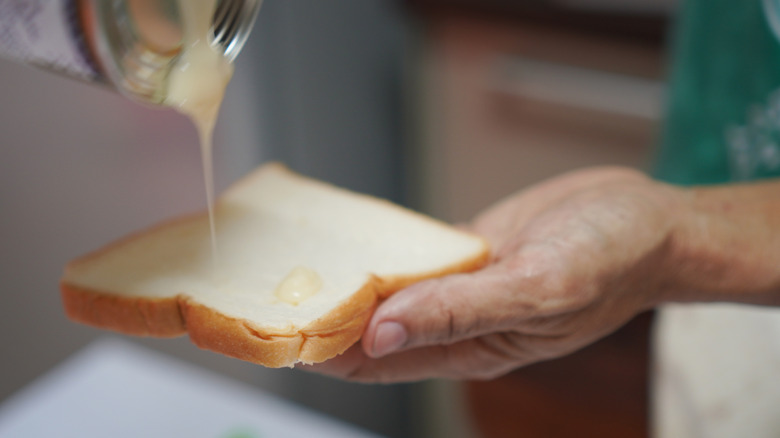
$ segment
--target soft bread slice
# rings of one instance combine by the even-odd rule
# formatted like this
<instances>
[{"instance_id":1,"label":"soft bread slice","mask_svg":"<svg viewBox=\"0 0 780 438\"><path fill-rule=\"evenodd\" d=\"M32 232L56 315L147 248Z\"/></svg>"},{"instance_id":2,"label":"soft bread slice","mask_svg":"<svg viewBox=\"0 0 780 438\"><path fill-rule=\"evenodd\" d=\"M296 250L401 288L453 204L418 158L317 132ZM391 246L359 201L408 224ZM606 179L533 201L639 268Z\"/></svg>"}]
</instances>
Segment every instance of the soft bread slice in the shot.
<instances>
[{"instance_id":1,"label":"soft bread slice","mask_svg":"<svg viewBox=\"0 0 780 438\"><path fill-rule=\"evenodd\" d=\"M270 367L291 366L297 362L317 363L338 355L358 340L379 300L414 282L441 275L478 269L488 258L489 251L485 240L385 201L357 194L300 176L277 164L268 164L258 169L221 196L215 206L218 250L215 262L211 249L208 218L206 214L176 220L126 238L68 264L60 284L67 316L84 323L129 334L165 337L187 333L197 346ZM313 295L298 304L280 299L275 292L287 276L302 269L313 273L322 284Z\"/></svg>"}]
</instances>

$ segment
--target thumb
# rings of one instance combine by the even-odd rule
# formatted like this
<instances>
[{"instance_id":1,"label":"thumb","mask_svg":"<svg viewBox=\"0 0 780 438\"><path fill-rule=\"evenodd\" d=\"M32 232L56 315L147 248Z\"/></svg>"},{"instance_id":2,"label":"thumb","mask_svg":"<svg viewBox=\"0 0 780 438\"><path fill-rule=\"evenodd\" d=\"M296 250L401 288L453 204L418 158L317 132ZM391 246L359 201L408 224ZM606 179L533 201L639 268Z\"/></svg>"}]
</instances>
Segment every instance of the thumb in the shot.
<instances>
[{"instance_id":1,"label":"thumb","mask_svg":"<svg viewBox=\"0 0 780 438\"><path fill-rule=\"evenodd\" d=\"M403 350L422 346L451 344L458 341L509 328L518 317L516 310L516 295L513 291L508 276L494 269L488 268L472 274L459 274L421 282L397 292L382 303L375 312L363 336L363 349L369 357L379 357Z\"/></svg>"}]
</instances>

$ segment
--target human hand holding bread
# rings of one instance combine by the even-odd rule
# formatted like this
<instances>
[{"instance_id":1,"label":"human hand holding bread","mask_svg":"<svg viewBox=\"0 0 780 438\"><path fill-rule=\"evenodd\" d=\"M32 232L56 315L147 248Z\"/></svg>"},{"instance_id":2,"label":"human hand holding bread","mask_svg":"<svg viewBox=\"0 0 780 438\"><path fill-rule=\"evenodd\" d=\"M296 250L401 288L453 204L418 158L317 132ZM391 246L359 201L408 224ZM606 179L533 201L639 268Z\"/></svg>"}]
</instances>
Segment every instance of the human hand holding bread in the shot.
<instances>
[{"instance_id":1,"label":"human hand holding bread","mask_svg":"<svg viewBox=\"0 0 780 438\"><path fill-rule=\"evenodd\" d=\"M453 275L414 284L381 302L363 336L362 342L336 359L307 368L313 371L352 380L372 382L397 382L439 377L463 379L494 378L520 366L569 354L612 332L642 310L650 308L669 285L666 273L675 272L672 240L677 229L674 213L685 208L681 192L630 170L607 168L572 173L549 181L512 196L478 216L471 225L473 231L488 238L494 254L489 265L474 273Z\"/></svg>"},{"instance_id":2,"label":"human hand holding bread","mask_svg":"<svg viewBox=\"0 0 780 438\"><path fill-rule=\"evenodd\" d=\"M249 361L273 367L317 363L304 369L348 379L372 382L411 381L434 377L491 378L530 363L566 355L612 332L641 311L669 301L725 301L780 306L780 273L777 269L780 221L779 183L685 189L662 184L630 169L602 168L570 173L522 191L480 214L470 226L472 235L379 200L345 192L298 176L274 165L265 167L227 192L217 206L221 269L211 269L207 225L203 216L181 220L133 236L70 264L61 285L68 315L79 321L132 334L163 336L188 334L200 346ZM301 302L290 302L278 293L286 283L316 285Z\"/></svg>"},{"instance_id":3,"label":"human hand holding bread","mask_svg":"<svg viewBox=\"0 0 780 438\"><path fill-rule=\"evenodd\" d=\"M88 324L136 335L175 336L187 333L198 346L270 367L318 363L304 368L348 379L383 382L418 380L431 377L484 378L496 376L523 365L563 355L604 336L650 305L656 284L637 282L650 269L672 228L662 211L674 207L674 197L637 172L615 169L586 171L559 178L517 194L483 213L471 224L472 236L385 202L347 192L295 175L277 165L268 165L227 191L218 204L218 267L212 266L205 217L185 218L130 237L71 263L61 285L68 315ZM277 292L300 269L314 273L321 289L301 303L282 302ZM488 265L488 244L493 248Z\"/></svg>"},{"instance_id":4,"label":"human hand holding bread","mask_svg":"<svg viewBox=\"0 0 780 438\"><path fill-rule=\"evenodd\" d=\"M780 181L771 180L746 184L683 188L657 182L634 170L618 168L595 168L563 175L521 191L476 217L470 228L490 241L493 256L487 267L470 274L459 274L414 284L388 298L376 310L364 334L362 342L339 357L310 369L347 379L374 382L412 381L431 377L490 378L531 363L566 355L612 332L640 311L668 302L727 302L780 307Z\"/></svg>"}]
</instances>

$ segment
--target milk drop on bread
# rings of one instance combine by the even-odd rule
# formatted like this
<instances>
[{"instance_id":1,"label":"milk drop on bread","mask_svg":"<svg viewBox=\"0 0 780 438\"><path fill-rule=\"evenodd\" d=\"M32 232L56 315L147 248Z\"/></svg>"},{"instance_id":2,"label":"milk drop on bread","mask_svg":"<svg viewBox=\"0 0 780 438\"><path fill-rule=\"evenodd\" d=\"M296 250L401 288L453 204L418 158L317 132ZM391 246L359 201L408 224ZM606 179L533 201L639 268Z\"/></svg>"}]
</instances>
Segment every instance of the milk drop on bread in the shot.
<instances>
[{"instance_id":1,"label":"milk drop on bread","mask_svg":"<svg viewBox=\"0 0 780 438\"><path fill-rule=\"evenodd\" d=\"M76 321L129 334L164 337L188 334L197 346L270 367L291 366L298 362L311 363L322 362L343 352L358 340L379 301L407 285L423 279L477 269L487 260L489 252L485 240L382 200L355 193L298 175L278 164L266 164L225 192L215 204L219 253L215 263L211 253L208 215L204 213L169 222L135 234L70 263L60 284L66 313Z\"/></svg>"}]
</instances>

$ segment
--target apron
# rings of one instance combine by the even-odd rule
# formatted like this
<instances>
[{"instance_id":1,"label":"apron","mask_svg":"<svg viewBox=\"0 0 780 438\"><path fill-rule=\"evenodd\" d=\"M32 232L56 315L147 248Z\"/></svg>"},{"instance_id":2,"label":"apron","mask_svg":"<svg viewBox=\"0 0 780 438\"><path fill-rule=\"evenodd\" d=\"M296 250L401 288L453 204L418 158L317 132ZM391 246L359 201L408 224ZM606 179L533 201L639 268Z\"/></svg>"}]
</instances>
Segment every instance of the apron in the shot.
<instances>
[{"instance_id":1,"label":"apron","mask_svg":"<svg viewBox=\"0 0 780 438\"><path fill-rule=\"evenodd\" d=\"M770 23L780 21L771 4L776 0L727 0L687 0L682 3L676 30L667 118L655 167L656 178L677 184L712 184L780 176L780 40L773 34ZM657 438L780 437L780 309L730 304L673 304L660 308L654 332L654 373L652 411L653 436Z\"/></svg>"}]
</instances>

